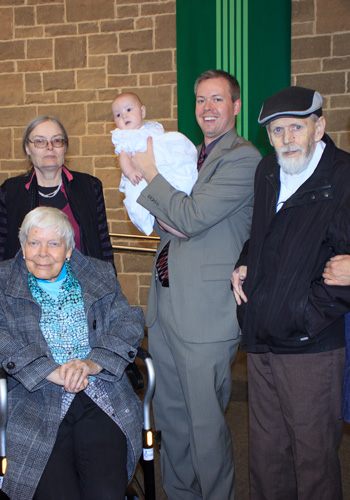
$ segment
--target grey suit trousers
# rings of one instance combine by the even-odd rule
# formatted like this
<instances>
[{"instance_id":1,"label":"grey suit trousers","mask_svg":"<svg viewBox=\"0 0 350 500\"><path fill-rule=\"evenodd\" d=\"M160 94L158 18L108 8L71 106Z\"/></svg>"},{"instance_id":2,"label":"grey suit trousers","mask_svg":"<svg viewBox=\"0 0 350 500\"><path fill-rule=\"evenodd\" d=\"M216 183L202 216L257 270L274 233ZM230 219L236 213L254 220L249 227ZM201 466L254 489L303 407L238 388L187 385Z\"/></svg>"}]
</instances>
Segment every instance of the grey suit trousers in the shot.
<instances>
[{"instance_id":1,"label":"grey suit trousers","mask_svg":"<svg viewBox=\"0 0 350 500\"><path fill-rule=\"evenodd\" d=\"M224 413L229 401L231 392L231 365L238 349L238 340L206 343L194 343L184 342L175 326L174 313L170 298L170 289L157 284L158 316L153 326L149 328L149 349L154 359L156 375L156 390L153 403L156 428L162 432L161 460L163 485L169 500L234 500L235 485L231 434L226 422Z\"/></svg>"}]
</instances>

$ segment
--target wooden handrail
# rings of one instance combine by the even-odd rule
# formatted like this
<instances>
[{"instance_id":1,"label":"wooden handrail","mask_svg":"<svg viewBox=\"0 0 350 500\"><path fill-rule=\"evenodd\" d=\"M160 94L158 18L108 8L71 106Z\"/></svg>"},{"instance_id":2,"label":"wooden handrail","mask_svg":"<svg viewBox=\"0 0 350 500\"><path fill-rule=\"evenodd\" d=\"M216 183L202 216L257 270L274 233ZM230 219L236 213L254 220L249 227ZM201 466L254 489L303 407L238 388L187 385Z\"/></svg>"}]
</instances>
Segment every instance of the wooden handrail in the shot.
<instances>
[{"instance_id":1,"label":"wooden handrail","mask_svg":"<svg viewBox=\"0 0 350 500\"><path fill-rule=\"evenodd\" d=\"M146 240L154 242L160 241L160 237L150 236L138 235L128 234L114 233L110 233L110 238L131 239L136 239L144 241ZM156 248L136 247L116 245L112 245L113 250L121 250L128 251L141 252L156 253Z\"/></svg>"},{"instance_id":2,"label":"wooden handrail","mask_svg":"<svg viewBox=\"0 0 350 500\"><path fill-rule=\"evenodd\" d=\"M160 241L160 239L159 237L151 236L137 235L129 234L111 233L110 232L110 237L126 238L135 239L142 239L147 240Z\"/></svg>"},{"instance_id":3,"label":"wooden handrail","mask_svg":"<svg viewBox=\"0 0 350 500\"><path fill-rule=\"evenodd\" d=\"M115 250L123 250L130 251L143 252L156 253L157 250L156 249L140 247L136 247L122 246L112 245L112 249Z\"/></svg>"}]
</instances>

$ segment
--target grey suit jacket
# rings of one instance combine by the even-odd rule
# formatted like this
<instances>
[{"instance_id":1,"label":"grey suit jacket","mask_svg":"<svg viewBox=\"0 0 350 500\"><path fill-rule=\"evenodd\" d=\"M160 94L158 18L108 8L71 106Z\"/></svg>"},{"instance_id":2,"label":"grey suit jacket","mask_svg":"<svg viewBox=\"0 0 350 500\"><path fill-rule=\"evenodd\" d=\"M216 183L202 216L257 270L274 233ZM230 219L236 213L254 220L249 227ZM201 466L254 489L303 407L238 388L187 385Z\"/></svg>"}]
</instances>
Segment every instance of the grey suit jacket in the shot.
<instances>
[{"instance_id":1,"label":"grey suit jacket","mask_svg":"<svg viewBox=\"0 0 350 500\"><path fill-rule=\"evenodd\" d=\"M239 334L234 297L230 285L230 277L243 245L249 235L253 204L253 189L255 169L261 158L260 154L253 145L239 136L234 127L217 143L203 164L197 181L190 196L173 188L161 175L157 175L141 193L138 202L161 220L187 235L188 239L179 238L160 230L156 223L156 229L161 238L156 257L168 241L171 240L168 263L171 299L173 306L178 330L184 341L193 342L211 342L228 340L238 338ZM154 266L146 315L146 324L151 327L157 317L156 274Z\"/></svg>"},{"instance_id":2,"label":"grey suit jacket","mask_svg":"<svg viewBox=\"0 0 350 500\"><path fill-rule=\"evenodd\" d=\"M41 307L34 301L28 286L28 273L20 251L14 259L0 263L0 361L8 376L9 418L7 428L7 449L8 467L4 478L3 489L13 500L31 500L53 447L60 422L62 388L45 379L57 366L39 326ZM82 289L88 325L91 350L87 357L104 368L98 376L103 382L128 443L128 472L131 477L141 452L141 413L140 402L131 387L125 374L126 365L132 361L143 336L143 316L141 308L130 306L122 293L112 265L96 259L86 257L74 249L71 260L71 264Z\"/></svg>"}]
</instances>

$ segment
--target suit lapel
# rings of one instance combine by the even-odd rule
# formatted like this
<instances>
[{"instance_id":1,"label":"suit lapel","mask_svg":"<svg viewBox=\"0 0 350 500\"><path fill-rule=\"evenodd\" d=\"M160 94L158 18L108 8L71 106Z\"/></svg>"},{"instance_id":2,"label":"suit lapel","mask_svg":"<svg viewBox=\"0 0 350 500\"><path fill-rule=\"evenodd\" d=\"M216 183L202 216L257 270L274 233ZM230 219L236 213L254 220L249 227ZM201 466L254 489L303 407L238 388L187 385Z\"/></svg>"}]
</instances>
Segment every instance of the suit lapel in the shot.
<instances>
[{"instance_id":1,"label":"suit lapel","mask_svg":"<svg viewBox=\"0 0 350 500\"><path fill-rule=\"evenodd\" d=\"M217 164L217 160L223 156L227 150L232 149L234 142L238 136L237 132L235 127L228 132L222 138L214 147L213 149L205 160L199 172L198 179L199 180L202 178L207 176L209 171L215 166L215 168ZM198 147L199 155L201 146Z\"/></svg>"}]
</instances>

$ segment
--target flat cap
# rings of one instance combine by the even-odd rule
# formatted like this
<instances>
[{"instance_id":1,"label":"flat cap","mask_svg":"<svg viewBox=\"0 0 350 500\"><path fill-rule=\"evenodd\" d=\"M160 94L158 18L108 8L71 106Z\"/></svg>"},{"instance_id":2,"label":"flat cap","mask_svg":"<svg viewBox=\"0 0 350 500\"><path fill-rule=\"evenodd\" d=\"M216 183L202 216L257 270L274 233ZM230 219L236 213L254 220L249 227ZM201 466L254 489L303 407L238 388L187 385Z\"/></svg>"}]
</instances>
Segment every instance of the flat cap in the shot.
<instances>
[{"instance_id":1,"label":"flat cap","mask_svg":"<svg viewBox=\"0 0 350 500\"><path fill-rule=\"evenodd\" d=\"M266 125L273 120L282 117L291 117L295 116L304 118L314 113L318 116L322 116L322 98L318 91L302 87L292 86L282 90L265 100L262 107L259 115L258 122L261 125Z\"/></svg>"}]
</instances>

